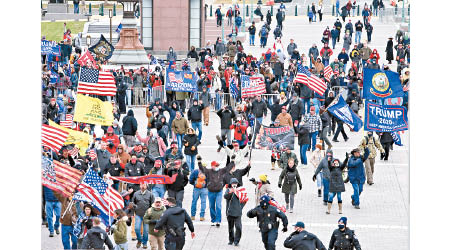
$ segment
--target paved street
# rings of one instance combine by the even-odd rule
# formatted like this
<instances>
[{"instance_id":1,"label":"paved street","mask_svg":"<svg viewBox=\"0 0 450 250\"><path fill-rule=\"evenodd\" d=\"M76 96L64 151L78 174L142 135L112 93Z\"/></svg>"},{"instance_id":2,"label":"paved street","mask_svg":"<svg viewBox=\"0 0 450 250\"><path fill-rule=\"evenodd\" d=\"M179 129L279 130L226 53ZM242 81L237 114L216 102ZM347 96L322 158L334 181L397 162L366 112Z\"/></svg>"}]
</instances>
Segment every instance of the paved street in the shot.
<instances>
[{"instance_id":1,"label":"paved street","mask_svg":"<svg viewBox=\"0 0 450 250\"><path fill-rule=\"evenodd\" d=\"M374 186L365 185L361 200L361 209L357 210L352 207L350 195L353 191L350 183L346 183L346 191L343 195L343 216L348 216L348 227L354 229L363 249L378 250L394 249L398 250L409 249L409 164L408 160L409 150L409 132L402 134L403 148L395 145L388 162L380 162L378 156L375 167ZM299 169L304 188L297 194L293 214L287 214L289 221L289 233L282 233L280 228L277 243L278 249L283 249L283 242L293 229L291 225L300 220L306 223L306 230L317 235L327 248L333 230L337 227L339 217L336 201L333 205L331 215L325 214L326 207L322 203L322 198L318 198L316 184L312 181L313 167L309 164L307 169ZM210 226L209 205L207 205L206 216L207 221L199 222L199 214L194 222L196 236L194 240L187 237L185 249L201 249L205 250L214 249L236 249L261 250L263 246L256 223L256 219L242 218L243 226L243 234L239 247L228 246L228 234L225 211L222 211L222 226L218 228ZM299 48L300 54L306 53L312 43L316 43L320 51L322 33L327 25L331 28L336 18L325 15L323 23L308 24L307 17L287 17L285 21L282 40L286 49L290 38L294 38ZM257 177L261 174L267 174L275 192L275 199L284 204L284 197L277 185L280 169L270 171L270 151L253 150L252 167L249 177L244 177L244 186L249 192L250 200L242 211L245 213L254 206L254 185L249 182L248 178ZM213 160L220 161L222 166L226 163L226 157L224 152L217 153L217 143L215 137L220 131L220 124L218 116L211 111L211 121L209 127L203 127L203 136L202 143L199 147L200 154L208 164ZM381 65L385 60L384 48L388 37L395 34L397 28L395 24L380 24L375 17L373 21L374 30L372 43L368 46L378 50L381 57ZM358 145L363 137L363 131L356 132L348 132L350 139L346 142L333 143L334 155L342 161L345 157L345 152L349 152ZM43 226L41 235L42 243L42 249L62 249L60 234L53 238L49 238L47 229ZM139 133L144 134L146 130L147 119L145 115L145 109L135 109L135 115L139 123ZM192 197L192 185L186 186L183 206L190 214L190 208ZM245 52L249 51L258 58L268 48L249 47L247 38L245 44ZM131 228L128 228L129 236L129 249L135 249L136 241L131 241ZM342 48L342 41L337 46L330 61L334 59ZM273 20L271 34L267 44L271 48L274 41L272 32L275 25ZM295 151L299 158L299 150L296 139L296 146ZM269 125L269 114L264 123ZM366 39L366 34L364 30L362 40ZM224 200L221 208L226 209ZM351 18L353 24L357 18ZM258 38L255 44L259 45Z\"/></svg>"}]
</instances>

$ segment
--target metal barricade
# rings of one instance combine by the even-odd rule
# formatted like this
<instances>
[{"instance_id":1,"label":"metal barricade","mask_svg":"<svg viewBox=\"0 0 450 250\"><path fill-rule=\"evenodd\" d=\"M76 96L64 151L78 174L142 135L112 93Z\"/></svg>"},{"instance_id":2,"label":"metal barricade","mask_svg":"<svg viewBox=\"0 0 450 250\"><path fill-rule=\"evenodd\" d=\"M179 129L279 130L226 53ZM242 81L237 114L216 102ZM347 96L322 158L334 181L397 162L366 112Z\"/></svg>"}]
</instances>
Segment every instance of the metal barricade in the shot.
<instances>
[{"instance_id":1,"label":"metal barricade","mask_svg":"<svg viewBox=\"0 0 450 250\"><path fill-rule=\"evenodd\" d=\"M138 107L147 106L152 103L155 102L156 98L159 98L161 102L165 102L166 100L166 94L164 86L157 86L159 87L149 88L147 87L143 88L139 88L127 89L126 100L128 106L134 107Z\"/></svg>"}]
</instances>

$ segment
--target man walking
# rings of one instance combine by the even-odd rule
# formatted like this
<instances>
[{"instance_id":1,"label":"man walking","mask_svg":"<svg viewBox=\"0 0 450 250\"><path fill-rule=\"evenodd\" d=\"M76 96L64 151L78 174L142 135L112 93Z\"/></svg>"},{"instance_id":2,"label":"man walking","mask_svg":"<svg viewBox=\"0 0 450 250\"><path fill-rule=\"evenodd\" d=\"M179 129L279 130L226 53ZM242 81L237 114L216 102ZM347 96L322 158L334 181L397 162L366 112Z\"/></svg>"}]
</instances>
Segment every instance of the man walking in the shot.
<instances>
[{"instance_id":1,"label":"man walking","mask_svg":"<svg viewBox=\"0 0 450 250\"><path fill-rule=\"evenodd\" d=\"M197 99L194 99L193 104L194 105L189 108L187 115L188 115L188 120L191 121L192 129L193 127L194 131L198 130L198 138L199 142L201 142L202 134L202 111L204 108L202 100L198 101Z\"/></svg>"},{"instance_id":2,"label":"man walking","mask_svg":"<svg viewBox=\"0 0 450 250\"><path fill-rule=\"evenodd\" d=\"M256 30L255 22L253 21L251 26L248 28L249 34L249 42L250 46L255 46L254 42L255 38Z\"/></svg>"},{"instance_id":3,"label":"man walking","mask_svg":"<svg viewBox=\"0 0 450 250\"><path fill-rule=\"evenodd\" d=\"M326 248L323 244L317 237L317 236L304 230L305 226L303 222L300 221L293 225L295 229L295 231L286 239L284 243L284 247L291 249L298 250L326 250Z\"/></svg>"},{"instance_id":4,"label":"man walking","mask_svg":"<svg viewBox=\"0 0 450 250\"><path fill-rule=\"evenodd\" d=\"M360 155L359 147L351 151L351 155L348 161L347 168L348 166L348 174L349 180L353 187L354 193L351 197L352 199L352 204L356 209L360 209L359 205L360 203L359 198L363 190L363 186L366 180L364 172L364 166L363 164L367 159L369 155L369 150L366 148L364 152L364 156Z\"/></svg>"},{"instance_id":5,"label":"man walking","mask_svg":"<svg viewBox=\"0 0 450 250\"><path fill-rule=\"evenodd\" d=\"M189 183L194 186L193 193L193 195L191 207L191 218L194 222L195 218L197 209L197 204L199 197L201 201L200 216L200 221L204 221L205 219L206 202L208 193L208 191L206 187L207 185L207 179L205 174L198 169L195 169L191 174L189 178Z\"/></svg>"},{"instance_id":6,"label":"man walking","mask_svg":"<svg viewBox=\"0 0 450 250\"><path fill-rule=\"evenodd\" d=\"M384 153L384 150L381 145L378 139L375 139L372 131L369 131L365 137L364 137L359 146L359 148L362 152L365 148L368 148L370 153L368 159L364 162L365 164L365 168L367 180L368 185L372 185L374 184L373 179L373 177L375 161L377 154L377 148L382 153Z\"/></svg>"},{"instance_id":7,"label":"man walking","mask_svg":"<svg viewBox=\"0 0 450 250\"><path fill-rule=\"evenodd\" d=\"M220 6L216 9L215 13L216 17L217 27L221 26L222 24L222 19L221 6L219 5Z\"/></svg>"},{"instance_id":8,"label":"man walking","mask_svg":"<svg viewBox=\"0 0 450 250\"><path fill-rule=\"evenodd\" d=\"M148 240L149 230L149 224L144 223L144 216L147 210L150 208L154 201L154 197L151 191L147 190L147 183L140 183L140 190L134 193L133 197L132 197L131 201L134 205L135 215L135 230L137 237L137 241L136 248L140 248L142 243L144 249L146 249ZM142 232L141 227L144 227Z\"/></svg>"},{"instance_id":9,"label":"man walking","mask_svg":"<svg viewBox=\"0 0 450 250\"><path fill-rule=\"evenodd\" d=\"M182 150L183 144L182 145L183 138L186 132L189 127L188 122L185 118L181 116L181 112L177 110L175 119L172 122L172 131L176 136L178 147L179 150Z\"/></svg>"},{"instance_id":10,"label":"man walking","mask_svg":"<svg viewBox=\"0 0 450 250\"><path fill-rule=\"evenodd\" d=\"M361 250L361 247L358 240L355 235L353 230L349 229L346 225L347 225L347 217L341 217L338 222L338 229L335 229L332 234L328 249L341 250L348 249L352 249Z\"/></svg>"},{"instance_id":11,"label":"man walking","mask_svg":"<svg viewBox=\"0 0 450 250\"><path fill-rule=\"evenodd\" d=\"M44 197L45 201L45 213L46 215L49 232L50 232L49 237L54 237L54 232L59 235L60 233L59 229L61 212L61 204L55 196L52 190L45 186L43 186ZM55 216L55 222L53 225L53 216Z\"/></svg>"},{"instance_id":12,"label":"man walking","mask_svg":"<svg viewBox=\"0 0 450 250\"><path fill-rule=\"evenodd\" d=\"M322 159L317 168L313 176L313 181L316 181L316 176L320 174L321 176L323 187L323 204L326 205L328 204L329 191L330 171L328 166L328 162L332 162L334 160L333 155L333 151L331 150L327 150L326 155L326 157Z\"/></svg>"},{"instance_id":13,"label":"man walking","mask_svg":"<svg viewBox=\"0 0 450 250\"><path fill-rule=\"evenodd\" d=\"M241 237L242 231L242 224L241 222L242 210L245 204L241 202L238 195L237 189L239 182L236 178L232 178L229 184L229 188L227 188L225 192L224 197L226 201L226 214L228 223L229 241L228 245L232 245L234 243L235 246L238 246ZM236 232L233 231L236 227Z\"/></svg>"},{"instance_id":14,"label":"man walking","mask_svg":"<svg viewBox=\"0 0 450 250\"><path fill-rule=\"evenodd\" d=\"M311 146L313 151L315 150L316 142L319 132L322 128L322 121L319 115L317 113L316 115L315 107L311 105L310 109L310 113L309 113L304 116L302 121L308 126L308 128L312 144Z\"/></svg>"}]
</instances>

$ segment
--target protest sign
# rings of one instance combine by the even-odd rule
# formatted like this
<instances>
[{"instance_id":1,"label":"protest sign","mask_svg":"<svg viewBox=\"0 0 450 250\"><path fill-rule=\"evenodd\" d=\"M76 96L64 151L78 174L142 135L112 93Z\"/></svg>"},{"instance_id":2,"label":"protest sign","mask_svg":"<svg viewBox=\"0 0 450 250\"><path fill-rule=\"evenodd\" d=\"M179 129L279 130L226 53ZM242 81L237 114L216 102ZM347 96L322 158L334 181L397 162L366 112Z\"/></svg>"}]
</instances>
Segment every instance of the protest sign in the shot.
<instances>
[{"instance_id":1,"label":"protest sign","mask_svg":"<svg viewBox=\"0 0 450 250\"><path fill-rule=\"evenodd\" d=\"M170 91L185 92L193 92L197 91L197 75L195 72L185 71L176 71L167 69L166 72L166 81L167 81L165 85L166 90Z\"/></svg>"},{"instance_id":2,"label":"protest sign","mask_svg":"<svg viewBox=\"0 0 450 250\"><path fill-rule=\"evenodd\" d=\"M272 150L274 147L276 148L280 146L287 147L294 150L294 144L295 140L294 133L294 129L288 126L278 127L269 127L262 125L260 130L256 136L255 143L255 148L260 149Z\"/></svg>"},{"instance_id":3,"label":"protest sign","mask_svg":"<svg viewBox=\"0 0 450 250\"><path fill-rule=\"evenodd\" d=\"M405 107L396 105L381 105L366 100L365 109L365 116L364 129L368 131L385 132L389 132L407 130L408 128L407 111Z\"/></svg>"}]
</instances>

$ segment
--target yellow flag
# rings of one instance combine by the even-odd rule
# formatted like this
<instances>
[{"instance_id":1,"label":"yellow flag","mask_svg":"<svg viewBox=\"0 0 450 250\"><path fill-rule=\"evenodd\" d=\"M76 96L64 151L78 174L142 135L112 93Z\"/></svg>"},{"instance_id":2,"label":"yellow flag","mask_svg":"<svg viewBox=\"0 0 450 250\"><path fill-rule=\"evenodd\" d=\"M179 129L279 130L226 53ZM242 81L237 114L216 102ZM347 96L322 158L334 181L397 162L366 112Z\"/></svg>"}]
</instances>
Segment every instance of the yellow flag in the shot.
<instances>
[{"instance_id":1,"label":"yellow flag","mask_svg":"<svg viewBox=\"0 0 450 250\"><path fill-rule=\"evenodd\" d=\"M85 156L85 153L89 146L91 141L92 141L92 136L86 133L78 131L63 127L50 120L49 121L49 125L60 129L65 131L69 133L69 134L64 144L67 145L73 144L77 145L79 149L79 153L81 156Z\"/></svg>"},{"instance_id":2,"label":"yellow flag","mask_svg":"<svg viewBox=\"0 0 450 250\"><path fill-rule=\"evenodd\" d=\"M92 124L107 126L112 126L113 120L114 120L113 113L113 108L112 104L108 102L104 102L99 99L86 96L81 94L77 94L77 96L75 108L74 121Z\"/></svg>"}]
</instances>

